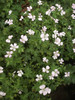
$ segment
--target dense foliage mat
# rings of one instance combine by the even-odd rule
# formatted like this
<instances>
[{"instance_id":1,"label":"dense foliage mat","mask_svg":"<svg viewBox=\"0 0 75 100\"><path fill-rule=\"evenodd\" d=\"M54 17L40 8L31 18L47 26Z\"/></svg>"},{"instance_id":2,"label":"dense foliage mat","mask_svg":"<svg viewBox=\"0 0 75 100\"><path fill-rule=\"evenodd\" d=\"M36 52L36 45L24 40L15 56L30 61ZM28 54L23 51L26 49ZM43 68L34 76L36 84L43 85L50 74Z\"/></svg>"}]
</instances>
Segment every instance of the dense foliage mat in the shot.
<instances>
[{"instance_id":1,"label":"dense foliage mat","mask_svg":"<svg viewBox=\"0 0 75 100\"><path fill-rule=\"evenodd\" d=\"M22 0L0 0L0 29L0 99L3 100L51 100L51 94L55 91L58 86L63 85L75 84L75 1L73 0Z\"/></svg>"}]
</instances>

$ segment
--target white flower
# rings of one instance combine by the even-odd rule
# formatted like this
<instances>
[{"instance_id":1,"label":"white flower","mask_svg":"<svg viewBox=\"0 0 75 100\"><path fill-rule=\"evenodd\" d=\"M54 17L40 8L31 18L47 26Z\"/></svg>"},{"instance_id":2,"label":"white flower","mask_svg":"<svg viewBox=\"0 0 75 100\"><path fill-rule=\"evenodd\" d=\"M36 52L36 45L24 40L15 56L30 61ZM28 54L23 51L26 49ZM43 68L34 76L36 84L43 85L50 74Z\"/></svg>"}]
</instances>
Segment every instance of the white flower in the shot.
<instances>
[{"instance_id":1,"label":"white flower","mask_svg":"<svg viewBox=\"0 0 75 100\"><path fill-rule=\"evenodd\" d=\"M60 56L59 51L57 51L52 53L55 55L51 56L54 58L52 59L58 59L56 58Z\"/></svg>"},{"instance_id":2,"label":"white flower","mask_svg":"<svg viewBox=\"0 0 75 100\"><path fill-rule=\"evenodd\" d=\"M35 15L32 16L32 21L36 20L35 19Z\"/></svg>"},{"instance_id":3,"label":"white flower","mask_svg":"<svg viewBox=\"0 0 75 100\"><path fill-rule=\"evenodd\" d=\"M73 48L73 52L75 53L75 48Z\"/></svg>"},{"instance_id":4,"label":"white flower","mask_svg":"<svg viewBox=\"0 0 75 100\"><path fill-rule=\"evenodd\" d=\"M9 57L10 59L12 57L13 51L6 51L7 55L6 53L5 58Z\"/></svg>"},{"instance_id":5,"label":"white flower","mask_svg":"<svg viewBox=\"0 0 75 100\"><path fill-rule=\"evenodd\" d=\"M73 2L72 7L74 10L75 8L75 4Z\"/></svg>"},{"instance_id":6,"label":"white flower","mask_svg":"<svg viewBox=\"0 0 75 100\"><path fill-rule=\"evenodd\" d=\"M28 42L28 39L26 35L21 35L21 37L20 42L25 43L27 40Z\"/></svg>"},{"instance_id":7,"label":"white flower","mask_svg":"<svg viewBox=\"0 0 75 100\"><path fill-rule=\"evenodd\" d=\"M42 75L36 75L37 79L36 77L36 81L43 80Z\"/></svg>"},{"instance_id":8,"label":"white flower","mask_svg":"<svg viewBox=\"0 0 75 100\"><path fill-rule=\"evenodd\" d=\"M42 33L40 36L42 41L49 40L49 37L48 39L49 35L50 34L46 34Z\"/></svg>"},{"instance_id":9,"label":"white flower","mask_svg":"<svg viewBox=\"0 0 75 100\"><path fill-rule=\"evenodd\" d=\"M46 32L47 28L46 26L43 26L42 29L43 32Z\"/></svg>"},{"instance_id":10,"label":"white flower","mask_svg":"<svg viewBox=\"0 0 75 100\"><path fill-rule=\"evenodd\" d=\"M57 4L56 4L58 12L59 11L63 10L62 9L61 5Z\"/></svg>"},{"instance_id":11,"label":"white flower","mask_svg":"<svg viewBox=\"0 0 75 100\"><path fill-rule=\"evenodd\" d=\"M65 11L61 10L61 16L65 15Z\"/></svg>"},{"instance_id":12,"label":"white flower","mask_svg":"<svg viewBox=\"0 0 75 100\"><path fill-rule=\"evenodd\" d=\"M59 34L57 30L54 30L53 33L55 34L52 34L52 38L57 38L58 34Z\"/></svg>"},{"instance_id":13,"label":"white flower","mask_svg":"<svg viewBox=\"0 0 75 100\"><path fill-rule=\"evenodd\" d=\"M68 28L70 31L72 29L70 25L69 24Z\"/></svg>"},{"instance_id":14,"label":"white flower","mask_svg":"<svg viewBox=\"0 0 75 100\"><path fill-rule=\"evenodd\" d=\"M31 11L32 10L32 6L28 6L30 7L27 7L27 11Z\"/></svg>"},{"instance_id":15,"label":"white flower","mask_svg":"<svg viewBox=\"0 0 75 100\"><path fill-rule=\"evenodd\" d=\"M28 13L26 12L25 10L24 14Z\"/></svg>"},{"instance_id":16,"label":"white flower","mask_svg":"<svg viewBox=\"0 0 75 100\"><path fill-rule=\"evenodd\" d=\"M45 88L45 85L42 85L38 88L43 89Z\"/></svg>"},{"instance_id":17,"label":"white flower","mask_svg":"<svg viewBox=\"0 0 75 100\"><path fill-rule=\"evenodd\" d=\"M8 24L8 20L7 21L6 19L5 24Z\"/></svg>"},{"instance_id":18,"label":"white flower","mask_svg":"<svg viewBox=\"0 0 75 100\"><path fill-rule=\"evenodd\" d=\"M55 73L59 74L59 73L58 69L53 70L55 71Z\"/></svg>"},{"instance_id":19,"label":"white flower","mask_svg":"<svg viewBox=\"0 0 75 100\"><path fill-rule=\"evenodd\" d=\"M63 45L63 41L62 43L60 38L56 38L54 43L58 45L59 46Z\"/></svg>"},{"instance_id":20,"label":"white flower","mask_svg":"<svg viewBox=\"0 0 75 100\"><path fill-rule=\"evenodd\" d=\"M57 38L57 34L52 34L52 38Z\"/></svg>"},{"instance_id":21,"label":"white flower","mask_svg":"<svg viewBox=\"0 0 75 100\"><path fill-rule=\"evenodd\" d=\"M54 19L55 23L58 23L59 20L58 19Z\"/></svg>"},{"instance_id":22,"label":"white flower","mask_svg":"<svg viewBox=\"0 0 75 100\"><path fill-rule=\"evenodd\" d=\"M56 70L52 71L51 75L52 74L51 76L54 77L58 77L59 72L58 69L54 69Z\"/></svg>"},{"instance_id":23,"label":"white flower","mask_svg":"<svg viewBox=\"0 0 75 100\"><path fill-rule=\"evenodd\" d=\"M6 19L5 24L13 25L11 24L13 24L13 20L11 19L7 20Z\"/></svg>"},{"instance_id":24,"label":"white flower","mask_svg":"<svg viewBox=\"0 0 75 100\"><path fill-rule=\"evenodd\" d=\"M6 94L5 92L0 91L0 97L3 96L7 95Z\"/></svg>"},{"instance_id":25,"label":"white flower","mask_svg":"<svg viewBox=\"0 0 75 100\"><path fill-rule=\"evenodd\" d=\"M72 19L75 19L75 15L73 14L71 15Z\"/></svg>"},{"instance_id":26,"label":"white flower","mask_svg":"<svg viewBox=\"0 0 75 100\"><path fill-rule=\"evenodd\" d=\"M12 39L13 35L9 35L8 38L8 39Z\"/></svg>"},{"instance_id":27,"label":"white flower","mask_svg":"<svg viewBox=\"0 0 75 100\"><path fill-rule=\"evenodd\" d=\"M10 47L11 45L10 50L16 51L17 47L18 48L20 47L15 43L10 45Z\"/></svg>"},{"instance_id":28,"label":"white flower","mask_svg":"<svg viewBox=\"0 0 75 100\"><path fill-rule=\"evenodd\" d=\"M58 4L56 4L54 5L60 8L62 6Z\"/></svg>"},{"instance_id":29,"label":"white flower","mask_svg":"<svg viewBox=\"0 0 75 100\"><path fill-rule=\"evenodd\" d=\"M54 5L58 7L59 5L60 4L56 4Z\"/></svg>"},{"instance_id":30,"label":"white flower","mask_svg":"<svg viewBox=\"0 0 75 100\"><path fill-rule=\"evenodd\" d=\"M58 7L57 10L60 11L62 10L62 7Z\"/></svg>"},{"instance_id":31,"label":"white flower","mask_svg":"<svg viewBox=\"0 0 75 100\"><path fill-rule=\"evenodd\" d=\"M20 94L22 94L22 91L17 92Z\"/></svg>"},{"instance_id":32,"label":"white flower","mask_svg":"<svg viewBox=\"0 0 75 100\"><path fill-rule=\"evenodd\" d=\"M22 15L19 20L22 21L24 18Z\"/></svg>"},{"instance_id":33,"label":"white flower","mask_svg":"<svg viewBox=\"0 0 75 100\"><path fill-rule=\"evenodd\" d=\"M42 21L42 17L39 16L38 19L40 21Z\"/></svg>"},{"instance_id":34,"label":"white flower","mask_svg":"<svg viewBox=\"0 0 75 100\"><path fill-rule=\"evenodd\" d=\"M20 71L17 71L19 77L20 77L24 74L22 70L18 70Z\"/></svg>"},{"instance_id":35,"label":"white flower","mask_svg":"<svg viewBox=\"0 0 75 100\"><path fill-rule=\"evenodd\" d=\"M47 87L46 88L45 90L47 91L48 95L49 94L51 93L51 89Z\"/></svg>"},{"instance_id":36,"label":"white flower","mask_svg":"<svg viewBox=\"0 0 75 100\"><path fill-rule=\"evenodd\" d=\"M47 91L45 89L45 85L42 85L38 88L42 89L38 92L41 94L46 95L47 93Z\"/></svg>"},{"instance_id":37,"label":"white flower","mask_svg":"<svg viewBox=\"0 0 75 100\"><path fill-rule=\"evenodd\" d=\"M63 64L64 61L62 57L61 59L59 59L60 64Z\"/></svg>"},{"instance_id":38,"label":"white flower","mask_svg":"<svg viewBox=\"0 0 75 100\"><path fill-rule=\"evenodd\" d=\"M75 10L73 10L74 15L75 14Z\"/></svg>"},{"instance_id":39,"label":"white flower","mask_svg":"<svg viewBox=\"0 0 75 100\"><path fill-rule=\"evenodd\" d=\"M42 17L44 17L40 14L42 13L39 13L38 20L41 21L42 21Z\"/></svg>"},{"instance_id":40,"label":"white flower","mask_svg":"<svg viewBox=\"0 0 75 100\"><path fill-rule=\"evenodd\" d=\"M10 43L10 39L6 39L6 42L9 43Z\"/></svg>"},{"instance_id":41,"label":"white flower","mask_svg":"<svg viewBox=\"0 0 75 100\"><path fill-rule=\"evenodd\" d=\"M51 12L50 8L47 12L46 10L46 15L50 16Z\"/></svg>"},{"instance_id":42,"label":"white flower","mask_svg":"<svg viewBox=\"0 0 75 100\"><path fill-rule=\"evenodd\" d=\"M70 76L70 72L65 72L64 78L65 77L69 77Z\"/></svg>"},{"instance_id":43,"label":"white flower","mask_svg":"<svg viewBox=\"0 0 75 100\"><path fill-rule=\"evenodd\" d=\"M56 75L55 71L52 71L51 75L52 73L52 77L56 76Z\"/></svg>"},{"instance_id":44,"label":"white flower","mask_svg":"<svg viewBox=\"0 0 75 100\"><path fill-rule=\"evenodd\" d=\"M58 31L56 30L53 31L54 34L58 34Z\"/></svg>"},{"instance_id":45,"label":"white flower","mask_svg":"<svg viewBox=\"0 0 75 100\"><path fill-rule=\"evenodd\" d=\"M51 89L45 86L46 85L42 85L39 87L40 89L39 93L44 95L44 96L51 93Z\"/></svg>"},{"instance_id":46,"label":"white flower","mask_svg":"<svg viewBox=\"0 0 75 100\"><path fill-rule=\"evenodd\" d=\"M66 33L65 32L61 32L57 35L61 37L66 35Z\"/></svg>"},{"instance_id":47,"label":"white flower","mask_svg":"<svg viewBox=\"0 0 75 100\"><path fill-rule=\"evenodd\" d=\"M55 11L55 6L52 6L50 7L51 11Z\"/></svg>"},{"instance_id":48,"label":"white flower","mask_svg":"<svg viewBox=\"0 0 75 100\"><path fill-rule=\"evenodd\" d=\"M32 14L30 12L28 15L29 20L30 19L32 19Z\"/></svg>"},{"instance_id":49,"label":"white flower","mask_svg":"<svg viewBox=\"0 0 75 100\"><path fill-rule=\"evenodd\" d=\"M52 80L54 79L54 76L50 75L52 76L49 76L49 79Z\"/></svg>"},{"instance_id":50,"label":"white flower","mask_svg":"<svg viewBox=\"0 0 75 100\"><path fill-rule=\"evenodd\" d=\"M9 12L9 15L11 15L12 11L11 9Z\"/></svg>"},{"instance_id":51,"label":"white flower","mask_svg":"<svg viewBox=\"0 0 75 100\"><path fill-rule=\"evenodd\" d=\"M44 62L48 63L48 60L45 56L43 59L43 63Z\"/></svg>"},{"instance_id":52,"label":"white flower","mask_svg":"<svg viewBox=\"0 0 75 100\"><path fill-rule=\"evenodd\" d=\"M38 5L42 5L42 1L40 0L36 3L38 3Z\"/></svg>"},{"instance_id":53,"label":"white flower","mask_svg":"<svg viewBox=\"0 0 75 100\"><path fill-rule=\"evenodd\" d=\"M3 73L3 67L0 66L0 73Z\"/></svg>"},{"instance_id":54,"label":"white flower","mask_svg":"<svg viewBox=\"0 0 75 100\"><path fill-rule=\"evenodd\" d=\"M75 39L74 40L73 38L72 43L75 44Z\"/></svg>"},{"instance_id":55,"label":"white flower","mask_svg":"<svg viewBox=\"0 0 75 100\"><path fill-rule=\"evenodd\" d=\"M11 25L13 24L13 20L9 19L8 24Z\"/></svg>"},{"instance_id":56,"label":"white flower","mask_svg":"<svg viewBox=\"0 0 75 100\"><path fill-rule=\"evenodd\" d=\"M45 69L43 66L42 71L43 72L49 73L49 71L50 67L47 65Z\"/></svg>"},{"instance_id":57,"label":"white flower","mask_svg":"<svg viewBox=\"0 0 75 100\"><path fill-rule=\"evenodd\" d=\"M28 15L28 18L32 20L33 21L34 21L36 16L31 14L30 12Z\"/></svg>"},{"instance_id":58,"label":"white flower","mask_svg":"<svg viewBox=\"0 0 75 100\"><path fill-rule=\"evenodd\" d=\"M29 29L28 31L25 31L31 35L34 35L35 32L33 30Z\"/></svg>"},{"instance_id":59,"label":"white flower","mask_svg":"<svg viewBox=\"0 0 75 100\"><path fill-rule=\"evenodd\" d=\"M6 42L8 43L12 42L10 40L12 39L13 35L9 35L8 38L7 40L6 38Z\"/></svg>"},{"instance_id":60,"label":"white flower","mask_svg":"<svg viewBox=\"0 0 75 100\"><path fill-rule=\"evenodd\" d=\"M8 24L8 20L7 21L6 19L5 24Z\"/></svg>"}]
</instances>

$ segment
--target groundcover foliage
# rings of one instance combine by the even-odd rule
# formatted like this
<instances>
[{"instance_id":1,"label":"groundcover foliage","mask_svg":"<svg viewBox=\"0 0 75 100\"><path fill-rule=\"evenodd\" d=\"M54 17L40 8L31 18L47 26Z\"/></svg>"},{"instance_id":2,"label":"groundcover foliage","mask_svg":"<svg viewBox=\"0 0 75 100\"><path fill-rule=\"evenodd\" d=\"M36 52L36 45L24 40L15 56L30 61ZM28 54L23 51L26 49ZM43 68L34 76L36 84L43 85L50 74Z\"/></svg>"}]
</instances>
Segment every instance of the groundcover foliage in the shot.
<instances>
[{"instance_id":1,"label":"groundcover foliage","mask_svg":"<svg viewBox=\"0 0 75 100\"><path fill-rule=\"evenodd\" d=\"M51 1L46 0L40 1L42 0L31 0L27 1L21 0L0 0L0 19L1 17L0 26L0 99L3 100L51 100L50 97L50 93L52 93L59 85L64 84L64 85L72 83L75 84L75 24L74 26L75 20L75 5L74 0L72 0L68 2L68 0L64 1L65 0L59 1L60 0L55 1L51 0Z\"/></svg>"}]
</instances>

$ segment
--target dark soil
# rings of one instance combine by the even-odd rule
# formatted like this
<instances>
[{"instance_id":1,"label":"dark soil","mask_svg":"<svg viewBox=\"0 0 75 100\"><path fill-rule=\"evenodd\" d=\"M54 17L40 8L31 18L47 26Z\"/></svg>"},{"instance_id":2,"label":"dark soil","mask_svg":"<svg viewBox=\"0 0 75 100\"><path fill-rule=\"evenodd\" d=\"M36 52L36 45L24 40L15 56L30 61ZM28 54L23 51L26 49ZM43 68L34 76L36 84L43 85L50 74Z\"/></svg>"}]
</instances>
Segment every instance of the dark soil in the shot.
<instances>
[{"instance_id":1,"label":"dark soil","mask_svg":"<svg viewBox=\"0 0 75 100\"><path fill-rule=\"evenodd\" d=\"M51 94L51 96L52 100L75 100L75 85L72 84L68 86L59 86L56 90L56 91Z\"/></svg>"}]
</instances>

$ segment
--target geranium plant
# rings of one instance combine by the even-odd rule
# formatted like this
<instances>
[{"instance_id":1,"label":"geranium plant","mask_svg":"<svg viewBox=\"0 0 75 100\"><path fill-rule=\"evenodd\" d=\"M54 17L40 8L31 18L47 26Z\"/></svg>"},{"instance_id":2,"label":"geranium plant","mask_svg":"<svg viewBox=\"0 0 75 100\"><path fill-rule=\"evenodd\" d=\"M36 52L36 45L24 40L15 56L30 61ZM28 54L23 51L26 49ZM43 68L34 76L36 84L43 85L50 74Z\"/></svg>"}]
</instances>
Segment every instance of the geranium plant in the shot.
<instances>
[{"instance_id":1,"label":"geranium plant","mask_svg":"<svg viewBox=\"0 0 75 100\"><path fill-rule=\"evenodd\" d=\"M34 100L50 100L50 95L58 86L62 84L67 85L65 84L75 83L75 62L74 64L75 56L75 36L74 32L75 32L74 26L75 12L75 3L73 2L72 2L70 7L67 9L58 2L56 3L52 3L48 4L48 2L44 0L45 1L37 0L28 0L29 6L26 6L24 12L22 11L21 4L25 2L24 1L17 1L15 5L13 0L11 0L10 7L9 5L8 9L3 9L6 13L4 18L3 19L3 23L2 32L0 35L1 40L0 41L1 45L0 50L1 51L0 58L0 85L1 83L0 90L0 98L4 100Z\"/></svg>"}]
</instances>

